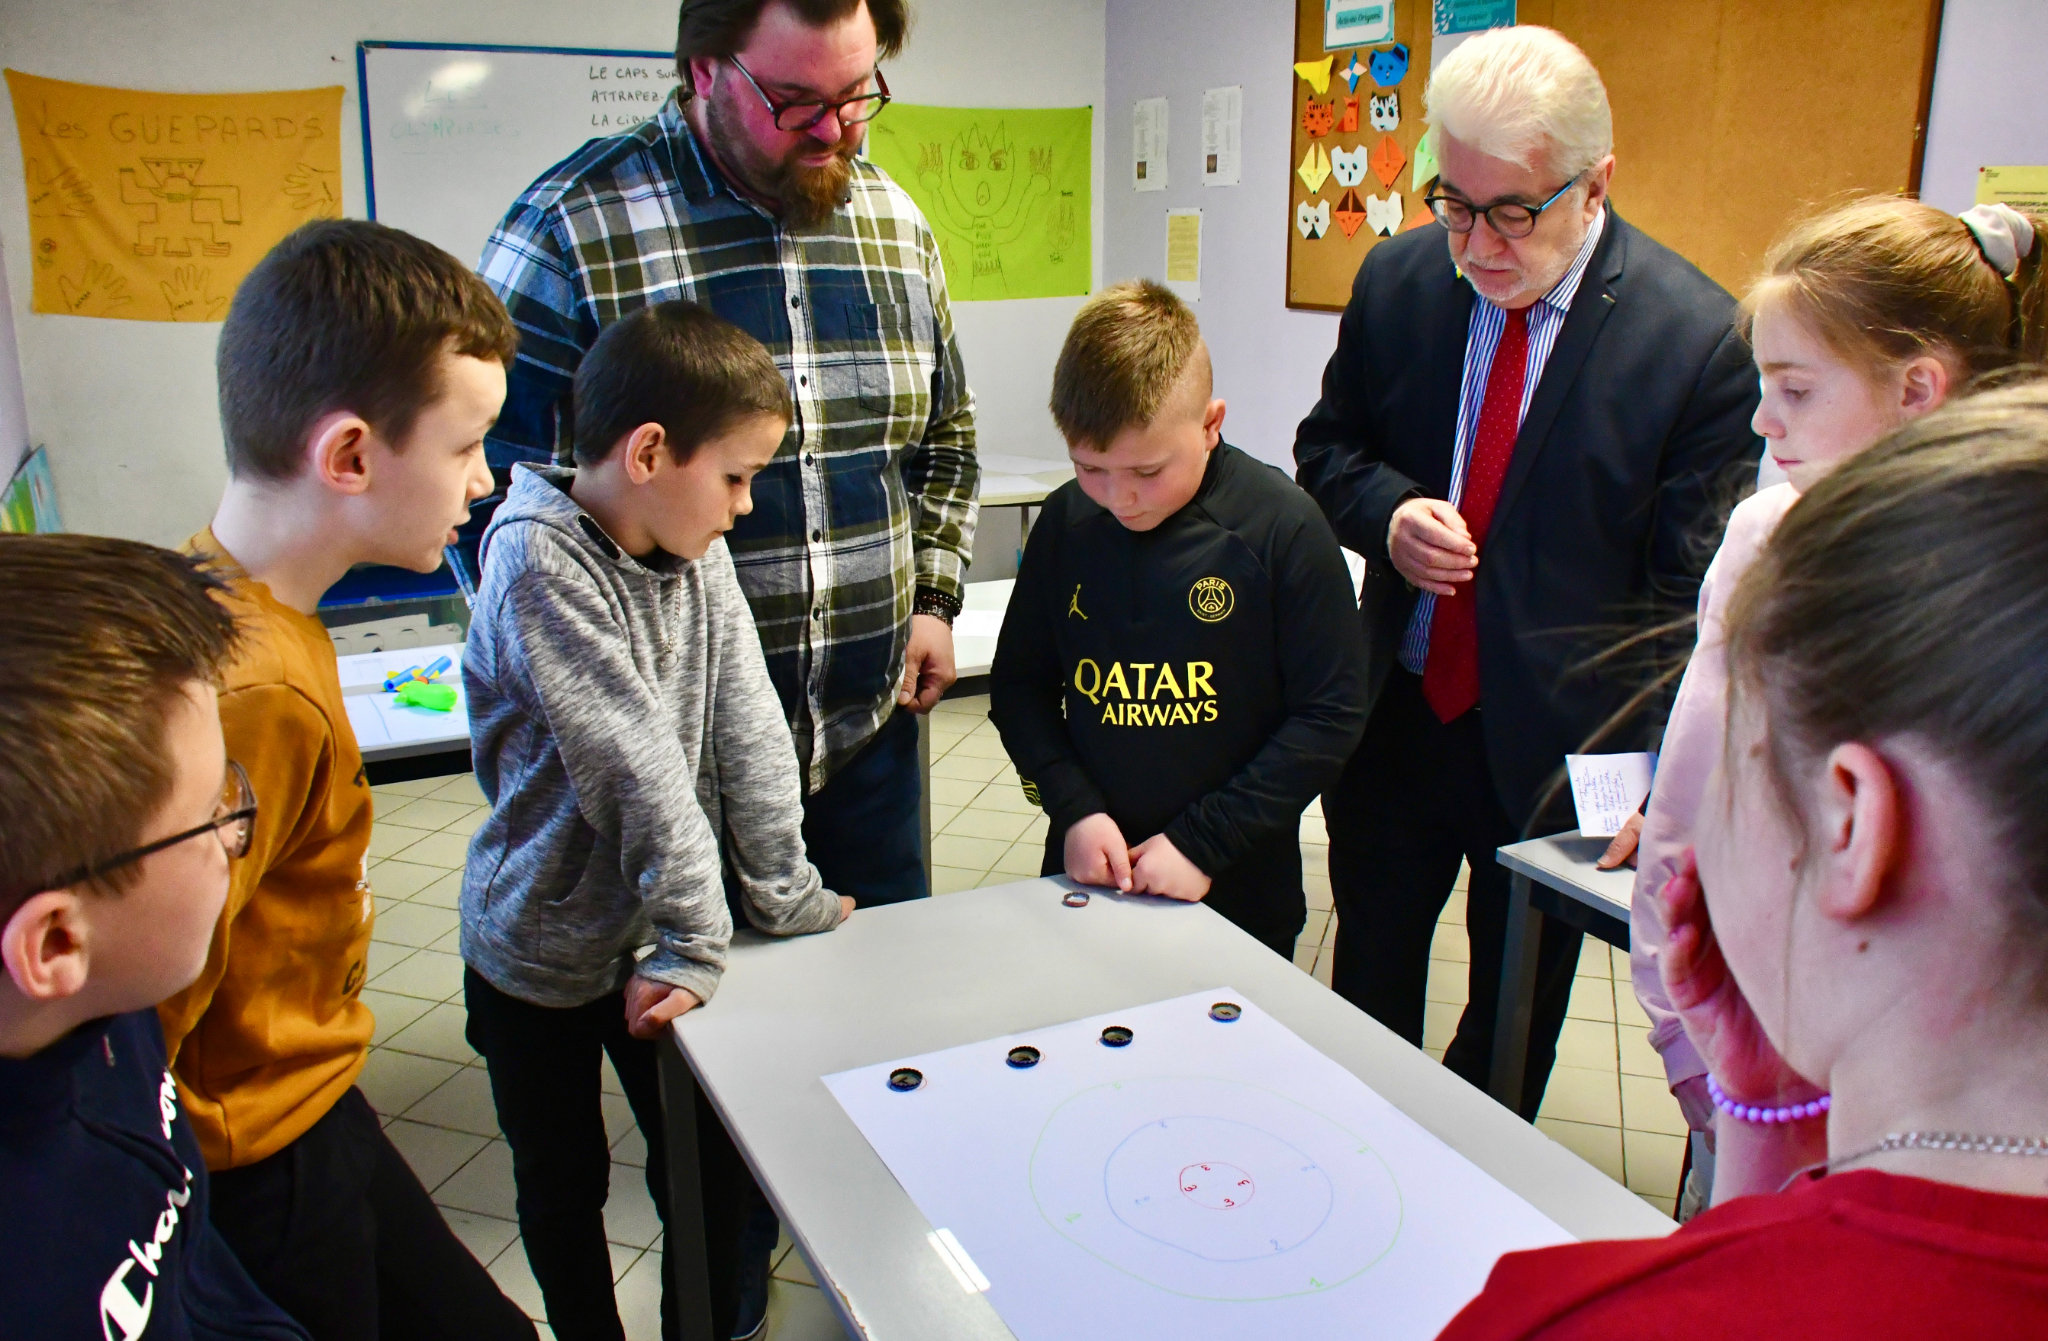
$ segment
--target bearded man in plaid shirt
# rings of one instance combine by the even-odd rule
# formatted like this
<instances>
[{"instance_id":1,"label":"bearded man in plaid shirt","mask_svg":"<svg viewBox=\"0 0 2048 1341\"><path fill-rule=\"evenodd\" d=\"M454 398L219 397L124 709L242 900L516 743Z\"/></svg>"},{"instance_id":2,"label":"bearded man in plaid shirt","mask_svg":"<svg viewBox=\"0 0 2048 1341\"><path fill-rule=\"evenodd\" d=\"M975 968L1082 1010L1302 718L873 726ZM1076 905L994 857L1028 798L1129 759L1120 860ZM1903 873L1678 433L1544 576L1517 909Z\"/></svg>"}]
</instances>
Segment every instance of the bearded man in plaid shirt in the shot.
<instances>
[{"instance_id":1,"label":"bearded man in plaid shirt","mask_svg":"<svg viewBox=\"0 0 2048 1341\"><path fill-rule=\"evenodd\" d=\"M779 362L794 397L795 418L780 451L752 484L754 508L727 537L807 779L804 834L813 861L830 887L866 906L925 895L916 722L956 678L950 622L959 609L977 511L973 405L956 345L937 242L916 204L876 166L855 156L888 94L876 61L899 51L908 22L907 0L683 0L678 31L679 92L629 133L591 141L522 194L486 245L478 271L502 297L522 336L503 414L486 444L501 481L515 461L568 461L571 377L603 326L643 306L679 297L697 301L756 336ZM456 560L472 572L482 507Z\"/></svg>"}]
</instances>

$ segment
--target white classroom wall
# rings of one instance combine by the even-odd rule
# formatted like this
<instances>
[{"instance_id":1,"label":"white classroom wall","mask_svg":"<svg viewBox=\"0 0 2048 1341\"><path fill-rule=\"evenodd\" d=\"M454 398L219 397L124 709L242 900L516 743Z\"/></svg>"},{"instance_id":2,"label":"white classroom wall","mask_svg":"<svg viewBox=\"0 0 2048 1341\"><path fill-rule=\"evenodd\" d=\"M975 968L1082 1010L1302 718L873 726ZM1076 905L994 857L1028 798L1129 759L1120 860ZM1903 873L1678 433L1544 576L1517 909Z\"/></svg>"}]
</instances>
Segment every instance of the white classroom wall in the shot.
<instances>
[{"instance_id":1,"label":"white classroom wall","mask_svg":"<svg viewBox=\"0 0 2048 1341\"><path fill-rule=\"evenodd\" d=\"M230 0L0 0L0 51L8 67L52 78L165 91L240 91L342 84L345 209L353 217L365 212L354 45L364 39L672 50L678 9L675 0L344 0L252 6ZM23 172L12 108L0 97L0 225L32 439L48 448L65 521L72 528L175 544L207 522L223 481L212 362L219 326L87 319L30 313ZM1098 176L1103 135L1104 0L913 0L913 30L904 55L887 67L893 91L905 101L979 106L1095 106ZM986 450L1063 458L1045 408L1053 358L1080 298L954 305ZM1093 220L1098 277L1103 247L1103 214Z\"/></svg>"}]
</instances>

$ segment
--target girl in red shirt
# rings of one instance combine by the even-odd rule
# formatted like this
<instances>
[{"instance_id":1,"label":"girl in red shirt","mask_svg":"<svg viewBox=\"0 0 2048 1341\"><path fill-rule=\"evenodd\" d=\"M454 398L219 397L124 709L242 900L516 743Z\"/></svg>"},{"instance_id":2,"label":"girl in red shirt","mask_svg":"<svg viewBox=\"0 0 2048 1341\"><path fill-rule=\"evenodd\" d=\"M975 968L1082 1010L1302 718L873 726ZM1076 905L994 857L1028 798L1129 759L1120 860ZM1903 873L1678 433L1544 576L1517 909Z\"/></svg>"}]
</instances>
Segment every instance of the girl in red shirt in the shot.
<instances>
[{"instance_id":1,"label":"girl in red shirt","mask_svg":"<svg viewBox=\"0 0 2048 1341\"><path fill-rule=\"evenodd\" d=\"M1520 1337L2048 1337L2048 805L2048 379L1967 396L1914 422L1820 481L1794 505L1738 588L1729 610L1727 743L1697 820L1697 853L1660 895L1669 941L1660 965L1671 1000L1718 1088L1716 1206L1664 1240L1574 1245L1503 1257L1483 1291L1444 1331L1446 1341Z\"/></svg>"}]
</instances>

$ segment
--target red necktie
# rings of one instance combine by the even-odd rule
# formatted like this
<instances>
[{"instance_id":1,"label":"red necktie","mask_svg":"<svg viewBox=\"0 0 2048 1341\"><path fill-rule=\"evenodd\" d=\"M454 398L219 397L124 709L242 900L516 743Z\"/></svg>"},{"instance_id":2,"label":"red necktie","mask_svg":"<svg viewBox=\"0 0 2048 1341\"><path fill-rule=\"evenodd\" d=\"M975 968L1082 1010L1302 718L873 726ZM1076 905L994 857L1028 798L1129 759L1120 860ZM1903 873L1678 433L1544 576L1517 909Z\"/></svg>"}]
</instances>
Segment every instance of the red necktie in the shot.
<instances>
[{"instance_id":1,"label":"red necktie","mask_svg":"<svg viewBox=\"0 0 2048 1341\"><path fill-rule=\"evenodd\" d=\"M1483 557L1486 538L1518 433L1525 381L1528 334L1526 308L1507 311L1506 322L1491 363L1458 509ZM1437 597L1432 620L1422 685L1424 697L1440 720L1448 724L1478 704L1480 696L1475 576L1457 585L1454 597Z\"/></svg>"}]
</instances>

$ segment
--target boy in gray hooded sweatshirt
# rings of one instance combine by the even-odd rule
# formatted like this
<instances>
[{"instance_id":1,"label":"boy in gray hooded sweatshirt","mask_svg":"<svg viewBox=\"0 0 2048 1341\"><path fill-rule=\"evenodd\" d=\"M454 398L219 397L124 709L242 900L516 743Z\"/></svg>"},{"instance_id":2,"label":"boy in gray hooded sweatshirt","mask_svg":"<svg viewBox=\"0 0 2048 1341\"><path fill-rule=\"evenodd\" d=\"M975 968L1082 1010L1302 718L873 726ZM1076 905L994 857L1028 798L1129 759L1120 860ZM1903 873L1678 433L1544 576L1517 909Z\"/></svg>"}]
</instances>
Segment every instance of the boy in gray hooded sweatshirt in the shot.
<instances>
[{"instance_id":1,"label":"boy in gray hooded sweatshirt","mask_svg":"<svg viewBox=\"0 0 2048 1341\"><path fill-rule=\"evenodd\" d=\"M722 534L750 507L749 481L774 454L790 423L789 392L769 353L745 332L691 303L671 302L638 311L602 332L575 377L576 471L519 467L488 531L463 666L477 778L494 809L470 845L461 898L467 1037L487 1061L498 1119L512 1149L522 1241L557 1336L620 1336L602 1214L610 1179L597 1058L608 1053L647 1142L646 1182L658 1208L667 1205L654 1041L674 1017L710 999L719 981L737 907L761 931L786 936L836 927L853 905L826 889L805 854L797 756ZM714 1324L731 1336L743 1266L739 1237L766 1207L714 1114L699 1110ZM675 1314L663 1273L664 1335L674 1334Z\"/></svg>"}]
</instances>

